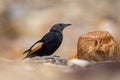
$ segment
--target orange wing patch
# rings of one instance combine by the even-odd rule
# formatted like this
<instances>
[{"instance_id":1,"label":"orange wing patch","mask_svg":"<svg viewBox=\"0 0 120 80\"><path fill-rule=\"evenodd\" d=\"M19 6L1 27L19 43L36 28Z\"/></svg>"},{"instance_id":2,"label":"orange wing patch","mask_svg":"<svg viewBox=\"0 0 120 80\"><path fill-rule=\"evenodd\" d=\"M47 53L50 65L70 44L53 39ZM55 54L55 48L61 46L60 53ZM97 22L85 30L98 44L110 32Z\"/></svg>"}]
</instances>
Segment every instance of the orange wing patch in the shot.
<instances>
[{"instance_id":1,"label":"orange wing patch","mask_svg":"<svg viewBox=\"0 0 120 80\"><path fill-rule=\"evenodd\" d=\"M32 49L30 53L31 53L31 54L40 49L41 49L41 48L43 44L44 43L39 43L35 44L35 45Z\"/></svg>"}]
</instances>

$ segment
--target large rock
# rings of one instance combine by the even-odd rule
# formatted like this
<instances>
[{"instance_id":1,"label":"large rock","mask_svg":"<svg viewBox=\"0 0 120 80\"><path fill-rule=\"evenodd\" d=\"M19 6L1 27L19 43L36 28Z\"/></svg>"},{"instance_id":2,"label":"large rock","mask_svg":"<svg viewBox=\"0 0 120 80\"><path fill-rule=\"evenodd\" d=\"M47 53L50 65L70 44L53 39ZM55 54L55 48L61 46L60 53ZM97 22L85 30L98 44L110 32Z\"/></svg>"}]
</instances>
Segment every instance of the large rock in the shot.
<instances>
[{"instance_id":1,"label":"large rock","mask_svg":"<svg viewBox=\"0 0 120 80\"><path fill-rule=\"evenodd\" d=\"M90 32L81 36L79 39L78 44L78 57L79 59L83 59L91 61L95 61L108 60L115 60L120 58L119 47L117 43L110 33L106 31L93 31L95 32Z\"/></svg>"}]
</instances>

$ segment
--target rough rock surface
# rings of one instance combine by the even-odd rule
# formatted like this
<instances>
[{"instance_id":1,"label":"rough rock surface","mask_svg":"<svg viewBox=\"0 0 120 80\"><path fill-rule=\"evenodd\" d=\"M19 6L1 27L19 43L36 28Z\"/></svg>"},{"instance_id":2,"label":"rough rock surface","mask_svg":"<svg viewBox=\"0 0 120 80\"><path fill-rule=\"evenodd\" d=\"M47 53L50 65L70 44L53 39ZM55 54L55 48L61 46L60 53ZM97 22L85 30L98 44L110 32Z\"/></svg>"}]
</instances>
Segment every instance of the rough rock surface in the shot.
<instances>
[{"instance_id":1,"label":"rough rock surface","mask_svg":"<svg viewBox=\"0 0 120 80\"><path fill-rule=\"evenodd\" d=\"M78 54L77 54L79 59L83 59L91 61L95 61L108 60L115 60L120 58L119 47L117 43L110 33L106 31L93 31L95 32L90 32L81 36L80 37L78 43Z\"/></svg>"},{"instance_id":2,"label":"rough rock surface","mask_svg":"<svg viewBox=\"0 0 120 80\"><path fill-rule=\"evenodd\" d=\"M51 56L47 56L37 57L24 59L22 62L29 62L40 63L41 64L48 63L60 65L67 65L67 60L63 58L59 57L61 56L52 55Z\"/></svg>"}]
</instances>

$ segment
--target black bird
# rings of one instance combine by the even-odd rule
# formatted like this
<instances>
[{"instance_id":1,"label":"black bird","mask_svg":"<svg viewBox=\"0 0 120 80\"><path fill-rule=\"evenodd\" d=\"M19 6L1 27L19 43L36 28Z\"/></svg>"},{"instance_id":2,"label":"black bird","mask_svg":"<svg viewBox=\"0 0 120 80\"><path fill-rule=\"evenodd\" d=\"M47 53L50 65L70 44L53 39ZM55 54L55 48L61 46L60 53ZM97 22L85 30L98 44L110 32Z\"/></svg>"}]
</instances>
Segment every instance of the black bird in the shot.
<instances>
[{"instance_id":1,"label":"black bird","mask_svg":"<svg viewBox=\"0 0 120 80\"><path fill-rule=\"evenodd\" d=\"M27 53L26 57L23 59L27 58L31 58L37 56L47 56L52 54L57 50L61 43L63 39L63 34L62 33L65 27L72 25L70 24L59 23L54 25L53 26L48 33L44 36L43 37L43 38L35 43L27 50L23 53L23 54Z\"/></svg>"}]
</instances>

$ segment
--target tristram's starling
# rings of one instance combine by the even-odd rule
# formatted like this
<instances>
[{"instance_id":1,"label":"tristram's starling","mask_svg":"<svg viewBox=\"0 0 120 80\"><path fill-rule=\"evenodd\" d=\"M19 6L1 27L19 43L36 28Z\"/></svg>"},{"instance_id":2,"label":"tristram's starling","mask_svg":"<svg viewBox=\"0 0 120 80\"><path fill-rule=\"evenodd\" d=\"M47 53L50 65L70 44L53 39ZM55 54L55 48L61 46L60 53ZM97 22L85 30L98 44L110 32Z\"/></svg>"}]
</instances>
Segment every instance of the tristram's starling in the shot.
<instances>
[{"instance_id":1,"label":"tristram's starling","mask_svg":"<svg viewBox=\"0 0 120 80\"><path fill-rule=\"evenodd\" d=\"M54 25L53 26L48 33L44 36L43 37L43 38L35 43L27 50L23 53L23 54L27 53L26 57L23 59L27 58L31 58L37 56L47 56L52 54L57 50L61 43L63 39L63 34L62 33L65 27L72 25L70 24L59 23Z\"/></svg>"}]
</instances>

